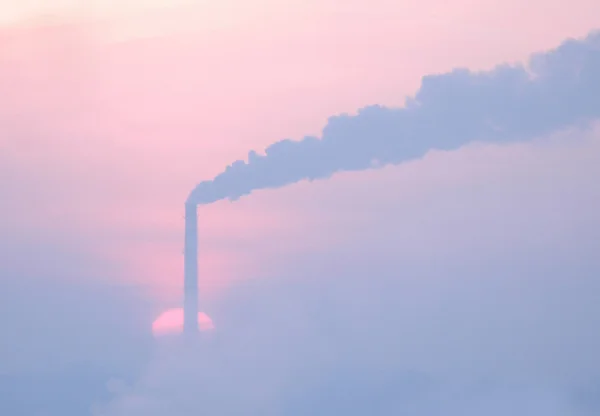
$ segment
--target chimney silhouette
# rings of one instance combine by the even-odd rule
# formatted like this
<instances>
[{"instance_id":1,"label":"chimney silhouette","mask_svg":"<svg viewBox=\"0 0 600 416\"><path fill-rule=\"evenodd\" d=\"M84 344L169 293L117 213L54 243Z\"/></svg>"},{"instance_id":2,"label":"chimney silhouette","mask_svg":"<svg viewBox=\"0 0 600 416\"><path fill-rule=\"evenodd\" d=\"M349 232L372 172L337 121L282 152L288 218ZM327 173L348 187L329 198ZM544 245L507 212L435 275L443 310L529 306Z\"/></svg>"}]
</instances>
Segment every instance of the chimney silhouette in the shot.
<instances>
[{"instance_id":1,"label":"chimney silhouette","mask_svg":"<svg viewBox=\"0 0 600 416\"><path fill-rule=\"evenodd\" d=\"M185 231L184 256L184 334L195 334L199 331L198 320L198 243L197 210L197 204L188 202L185 205Z\"/></svg>"}]
</instances>

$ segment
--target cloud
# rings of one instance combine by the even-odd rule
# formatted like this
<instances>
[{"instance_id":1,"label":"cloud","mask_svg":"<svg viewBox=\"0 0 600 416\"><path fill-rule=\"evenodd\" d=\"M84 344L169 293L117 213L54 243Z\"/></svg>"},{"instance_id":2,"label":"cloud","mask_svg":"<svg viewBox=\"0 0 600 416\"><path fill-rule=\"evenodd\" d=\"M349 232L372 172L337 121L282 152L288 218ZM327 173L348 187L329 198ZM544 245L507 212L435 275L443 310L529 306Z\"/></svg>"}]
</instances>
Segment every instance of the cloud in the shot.
<instances>
[{"instance_id":1,"label":"cloud","mask_svg":"<svg viewBox=\"0 0 600 416\"><path fill-rule=\"evenodd\" d=\"M188 199L192 203L207 204L226 198L234 200L255 190L280 187L300 181L327 178L337 172L361 170L405 162L423 156L430 150L452 150L475 141L507 142L526 139L566 127L577 122L584 122L600 115L600 107L596 98L600 93L600 34L592 33L585 39L567 41L554 50L532 56L527 66L501 65L488 72L474 73L466 69L458 69L446 74L425 76L415 96L407 99L405 107L396 109L377 106L362 108L356 116L343 115L330 118L320 138L306 137L300 141L282 140L267 147L263 156L251 150L247 161L237 160L212 180L201 182L191 193Z\"/></svg>"},{"instance_id":2,"label":"cloud","mask_svg":"<svg viewBox=\"0 0 600 416\"><path fill-rule=\"evenodd\" d=\"M426 415L456 414L588 416L599 410L593 398L600 384L599 338L595 332L600 284L595 237L600 230L596 213L600 207L600 194L594 182L600 173L600 128L595 124L587 127L576 127L523 142L499 144L475 144L455 150L433 152L418 161L368 172L346 172L324 182L299 184L239 201L243 207L272 203L281 210L293 210L302 199L302 210L315 220L301 231L307 238L296 252L275 256L263 267L264 278L237 283L210 311L218 329L203 345L190 347L173 342L158 349L146 374L123 395L97 411L102 416L218 414L222 415L271 414L299 415L306 414L387 415L403 413ZM286 241L296 238L288 232L277 236Z\"/></svg>"},{"instance_id":3,"label":"cloud","mask_svg":"<svg viewBox=\"0 0 600 416\"><path fill-rule=\"evenodd\" d=\"M88 414L92 401L107 400L111 397L106 388L107 381L116 376L133 381L146 363L150 352L151 338L149 323L156 312L156 306L140 288L114 283L122 271L114 262L93 253L93 242L67 234L60 235L41 231L36 237L3 233L0 239L0 324L3 341L0 345L0 414L46 414L77 415Z\"/></svg>"}]
</instances>

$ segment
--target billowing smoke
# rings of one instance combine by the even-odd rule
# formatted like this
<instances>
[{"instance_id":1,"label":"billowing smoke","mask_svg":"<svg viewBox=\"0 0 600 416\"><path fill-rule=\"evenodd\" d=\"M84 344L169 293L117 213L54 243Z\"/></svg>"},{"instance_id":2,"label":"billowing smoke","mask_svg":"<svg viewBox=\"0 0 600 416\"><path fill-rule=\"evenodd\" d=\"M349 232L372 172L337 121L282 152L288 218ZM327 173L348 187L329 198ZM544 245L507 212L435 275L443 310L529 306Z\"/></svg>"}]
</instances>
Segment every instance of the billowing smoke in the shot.
<instances>
[{"instance_id":1,"label":"billowing smoke","mask_svg":"<svg viewBox=\"0 0 600 416\"><path fill-rule=\"evenodd\" d=\"M422 157L432 149L452 150L474 141L508 142L532 138L600 115L600 32L594 32L584 39L566 41L554 50L532 56L527 65L503 65L486 72L473 72L466 69L458 69L446 74L425 76L416 95L407 99L404 108L388 108L380 106L371 106L361 109L357 115L341 115L330 118L322 133L322 138L308 136L299 141L282 140L269 146L263 156L251 150L247 161L237 160L212 180L201 182L190 194L188 202L207 204L223 199L235 200L255 190L280 187L300 181L326 178L337 172L370 169Z\"/></svg>"}]
</instances>

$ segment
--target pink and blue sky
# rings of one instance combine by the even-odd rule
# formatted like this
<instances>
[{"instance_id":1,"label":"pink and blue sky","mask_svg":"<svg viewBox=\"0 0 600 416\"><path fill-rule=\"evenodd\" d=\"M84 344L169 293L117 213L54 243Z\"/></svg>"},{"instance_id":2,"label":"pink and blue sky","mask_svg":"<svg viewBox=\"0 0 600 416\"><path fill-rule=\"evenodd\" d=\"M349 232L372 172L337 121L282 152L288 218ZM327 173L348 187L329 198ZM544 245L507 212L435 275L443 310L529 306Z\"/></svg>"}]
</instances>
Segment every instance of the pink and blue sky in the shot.
<instances>
[{"instance_id":1,"label":"pink and blue sky","mask_svg":"<svg viewBox=\"0 0 600 416\"><path fill-rule=\"evenodd\" d=\"M423 76L465 67L477 72L505 63L526 62L531 54L555 48L568 38L583 38L600 26L600 3L592 0L505 1L485 0L434 1L342 0L105 1L42 0L0 4L0 321L5 327L0 354L0 373L54 371L84 360L120 368L143 342L159 312L180 306L183 269L183 204L193 186L214 177L230 163L279 140L320 134L330 116L354 112L368 105L400 106L418 91ZM330 353L288 344L298 336L304 340L324 336L330 344L356 342L369 356L391 356L390 361L365 359L363 365L388 368L412 366L444 378L483 373L525 383L545 397L547 390L600 379L600 364L594 354L600 339L593 337L594 293L599 287L598 238L600 124L593 120L512 144L474 143L453 151L432 151L423 158L377 170L338 174L329 179L256 192L235 202L222 201L199 208L201 303L217 327L231 332L229 342L252 339L245 354L227 345L207 370L201 362L192 368L241 376L227 361L241 364L242 378L251 377L240 357L286 361L282 350L319 363ZM282 375L298 369L266 364L265 392L229 392L258 408L278 402ZM355 333L343 342L311 324L344 314ZM108 408L106 415L163 415L149 407L132 408L127 397ZM161 362L150 364L149 377L177 377L177 371ZM141 398L153 382L143 378L133 388ZM389 289L399 290L397 310L389 298ZM396 340L387 333L398 324L403 335ZM387 349L404 352L399 359Z\"/></svg>"}]
</instances>

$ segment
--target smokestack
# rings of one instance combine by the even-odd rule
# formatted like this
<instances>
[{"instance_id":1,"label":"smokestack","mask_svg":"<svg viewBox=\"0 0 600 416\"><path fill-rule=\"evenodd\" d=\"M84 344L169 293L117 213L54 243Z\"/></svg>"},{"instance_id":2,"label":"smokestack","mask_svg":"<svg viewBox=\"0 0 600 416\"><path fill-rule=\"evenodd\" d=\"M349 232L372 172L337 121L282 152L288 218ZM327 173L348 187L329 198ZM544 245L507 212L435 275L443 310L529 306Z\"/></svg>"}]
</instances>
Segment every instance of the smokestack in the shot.
<instances>
[{"instance_id":1,"label":"smokestack","mask_svg":"<svg viewBox=\"0 0 600 416\"><path fill-rule=\"evenodd\" d=\"M197 204L188 201L185 205L185 225L184 270L184 334L194 334L198 332L198 257L197 212Z\"/></svg>"}]
</instances>

